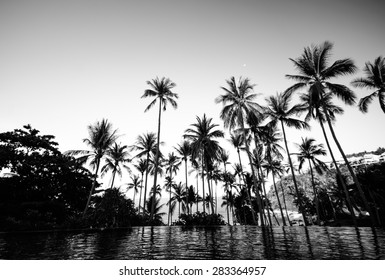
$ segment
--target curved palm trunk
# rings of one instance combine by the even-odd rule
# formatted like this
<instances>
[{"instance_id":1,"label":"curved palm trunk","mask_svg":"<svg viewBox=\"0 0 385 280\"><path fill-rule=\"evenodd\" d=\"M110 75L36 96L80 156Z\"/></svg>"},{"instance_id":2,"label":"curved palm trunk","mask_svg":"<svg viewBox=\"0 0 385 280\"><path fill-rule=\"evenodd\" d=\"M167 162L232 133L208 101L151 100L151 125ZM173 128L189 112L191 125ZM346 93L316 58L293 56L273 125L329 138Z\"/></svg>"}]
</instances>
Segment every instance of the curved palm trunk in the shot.
<instances>
[{"instance_id":1,"label":"curved palm trunk","mask_svg":"<svg viewBox=\"0 0 385 280\"><path fill-rule=\"evenodd\" d=\"M371 209L362 189L360 184L352 168L349 163L343 150L336 136L333 128L331 122L330 117L326 109L324 104L322 104L326 117L329 128L333 138L340 152L349 171L358 190L361 198L363 200L364 206L369 213L372 221L372 225L375 226L376 222L372 209Z\"/></svg>"},{"instance_id":2,"label":"curved palm trunk","mask_svg":"<svg viewBox=\"0 0 385 280\"><path fill-rule=\"evenodd\" d=\"M85 208L82 215L84 219L85 216L90 203L91 197L94 191L96 185L97 175L99 170L100 164L100 158L98 158L97 161L97 165L96 170L94 175L94 179L92 185L87 201Z\"/></svg>"},{"instance_id":3,"label":"curved palm trunk","mask_svg":"<svg viewBox=\"0 0 385 280\"><path fill-rule=\"evenodd\" d=\"M112 181L110 189L111 188L112 189L114 185L114 182L117 170L116 167L114 167Z\"/></svg>"},{"instance_id":4,"label":"curved palm trunk","mask_svg":"<svg viewBox=\"0 0 385 280\"><path fill-rule=\"evenodd\" d=\"M331 157L333 162L336 169L337 175L342 185L346 200L348 209L351 215L354 225L357 226L357 222L355 214L353 209L351 200L345 183L342 177L342 175L335 159L334 154L330 146L330 144L328 140L324 126L322 122L323 121L319 121L320 125L322 129L325 140Z\"/></svg>"},{"instance_id":5,"label":"curved palm trunk","mask_svg":"<svg viewBox=\"0 0 385 280\"><path fill-rule=\"evenodd\" d=\"M277 198L277 200L279 207L282 219L283 225L284 226L286 226L287 225L285 219L282 208L278 193L277 187L276 186L275 177L273 173L272 172L273 182L274 188Z\"/></svg>"},{"instance_id":6,"label":"curved palm trunk","mask_svg":"<svg viewBox=\"0 0 385 280\"><path fill-rule=\"evenodd\" d=\"M145 174L141 173L141 185L139 198L138 209L139 214L140 212L141 200L142 196L143 182L143 175Z\"/></svg>"},{"instance_id":7,"label":"curved palm trunk","mask_svg":"<svg viewBox=\"0 0 385 280\"><path fill-rule=\"evenodd\" d=\"M314 197L316 204L317 221L317 225L320 226L320 218L319 203L317 191L315 185L314 176L310 159L308 159L309 163L310 171L311 175L312 185L313 189Z\"/></svg>"},{"instance_id":8,"label":"curved palm trunk","mask_svg":"<svg viewBox=\"0 0 385 280\"><path fill-rule=\"evenodd\" d=\"M294 168L291 159L290 154L287 143L286 135L282 119L281 121L281 125L283 133L284 139L284 141L288 157L288 160L290 165L293 181L299 204L299 208L301 212L304 222L305 226L307 226L308 225L307 220L305 215L304 210L302 203L302 201L299 196L299 190L297 184L296 177L295 179Z\"/></svg>"},{"instance_id":9,"label":"curved palm trunk","mask_svg":"<svg viewBox=\"0 0 385 280\"><path fill-rule=\"evenodd\" d=\"M159 99L159 106L158 125L157 146L156 156L155 159L155 167L154 180L153 191L155 197L157 182L158 169L159 153L160 138L161 120L161 111L162 101L163 100ZM155 198L152 202L151 209L150 217L150 221L154 220L153 219L154 212L155 208Z\"/></svg>"}]
</instances>

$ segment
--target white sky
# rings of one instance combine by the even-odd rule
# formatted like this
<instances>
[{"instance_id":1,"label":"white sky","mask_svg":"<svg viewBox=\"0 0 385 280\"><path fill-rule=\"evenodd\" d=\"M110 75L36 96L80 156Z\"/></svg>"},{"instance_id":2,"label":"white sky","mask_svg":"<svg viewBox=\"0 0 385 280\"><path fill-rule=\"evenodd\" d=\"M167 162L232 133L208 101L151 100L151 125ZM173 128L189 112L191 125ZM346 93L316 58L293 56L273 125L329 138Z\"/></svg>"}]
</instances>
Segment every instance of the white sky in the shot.
<instances>
[{"instance_id":1,"label":"white sky","mask_svg":"<svg viewBox=\"0 0 385 280\"><path fill-rule=\"evenodd\" d=\"M263 106L265 97L284 90L292 84L283 75L297 73L289 59L298 57L306 46L329 40L335 44L331 61L344 58L353 58L360 70L357 74L337 81L348 85L353 78L361 76L364 63L385 54L384 18L382 12L385 6L378 1L271 1L101 1L1 1L0 2L0 132L10 131L29 123L43 134L54 134L61 151L86 148L81 140L88 136L86 126L106 117L120 131L122 144L132 145L139 134L157 130L157 107L144 114L144 109L151 100L140 99L147 86L146 81L157 77L168 77L177 84L175 90L180 96L177 110L170 108L163 114L161 140L166 142L165 154L181 141L183 133L188 126L205 113L223 127L219 119L220 105L215 104L214 99L223 92L220 88L230 76L248 77L256 84L255 91L261 94L259 101ZM344 107L345 114L339 117L335 127L337 135L346 153L375 150L380 146L385 147L384 115L377 100L369 107L369 113L364 115L355 107ZM288 134L290 143L299 143L302 136L311 136L323 144L323 138L319 126L315 124L309 132L290 130ZM370 92L356 88L357 97L362 97ZM233 160L236 155L234 150L230 150Z\"/></svg>"}]
</instances>

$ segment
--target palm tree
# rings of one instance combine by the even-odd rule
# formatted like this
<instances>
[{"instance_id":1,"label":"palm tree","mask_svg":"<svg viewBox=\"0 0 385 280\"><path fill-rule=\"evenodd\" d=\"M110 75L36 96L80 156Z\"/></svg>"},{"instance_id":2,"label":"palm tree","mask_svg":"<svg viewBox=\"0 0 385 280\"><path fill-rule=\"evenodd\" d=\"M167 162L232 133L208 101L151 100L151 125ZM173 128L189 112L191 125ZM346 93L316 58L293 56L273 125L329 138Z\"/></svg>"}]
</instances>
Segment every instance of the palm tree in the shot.
<instances>
[{"instance_id":1,"label":"palm tree","mask_svg":"<svg viewBox=\"0 0 385 280\"><path fill-rule=\"evenodd\" d=\"M181 158L185 163L185 184L186 192L188 192L188 172L187 161L191 154L191 144L189 143L190 142L185 140L180 144L177 145L179 146L175 148L178 153L181 157ZM186 200L187 214L189 214L189 200L188 202L189 197L190 196L186 195Z\"/></svg>"},{"instance_id":2,"label":"palm tree","mask_svg":"<svg viewBox=\"0 0 385 280\"><path fill-rule=\"evenodd\" d=\"M177 175L176 174L179 169L179 167L181 163L178 156L177 157L173 152L168 154L168 157L165 162L166 169L166 173L169 173L169 177L171 182L173 182L173 174ZM171 211L171 201L172 185L170 185L168 189L169 191L170 198L169 203L169 210L168 221L168 225L170 225Z\"/></svg>"},{"instance_id":3,"label":"palm tree","mask_svg":"<svg viewBox=\"0 0 385 280\"><path fill-rule=\"evenodd\" d=\"M133 199L134 207L135 209L135 197L138 192L139 192L139 187L141 190L142 186L142 180L138 177L140 176L135 175L133 176L131 175L130 177L131 181L132 182L128 183L128 189L133 189L134 193ZM140 199L139 201L139 206L140 204Z\"/></svg>"},{"instance_id":4,"label":"palm tree","mask_svg":"<svg viewBox=\"0 0 385 280\"><path fill-rule=\"evenodd\" d=\"M89 194L85 208L83 212L83 217L85 216L90 203L91 197L93 195L97 181L98 174L100 166L101 160L106 154L108 149L112 146L115 142L118 136L116 134L118 130L113 130L112 126L113 125L103 118L101 122L97 122L93 125L89 125L88 128L89 138L83 139L84 143L91 147L91 150L73 150L66 153L71 156L83 155L77 159L81 162L87 162L89 159L91 167L95 170L93 183Z\"/></svg>"},{"instance_id":5,"label":"palm tree","mask_svg":"<svg viewBox=\"0 0 385 280\"><path fill-rule=\"evenodd\" d=\"M304 163L306 159L308 162L311 175L312 186L313 188L314 197L316 204L317 220L317 224L320 225L320 215L319 206L320 208L319 201L317 191L315 185L314 176L313 172L312 163L318 174L319 173L322 174L323 170L327 170L326 164L317 158L317 156L326 156L326 150L324 149L322 144L315 144L315 139L311 138L302 138L302 143L298 145L299 153L297 153L299 164L299 170L301 170Z\"/></svg>"},{"instance_id":6,"label":"palm tree","mask_svg":"<svg viewBox=\"0 0 385 280\"><path fill-rule=\"evenodd\" d=\"M202 170L202 178L203 196L201 197L206 197L204 187L204 172L205 168L208 175L208 168L209 162L218 158L220 154L221 148L215 138L220 138L224 136L224 133L220 130L214 129L219 125L215 124L212 124L212 118L207 118L205 114L204 114L203 118L196 117L197 121L196 123L189 125L193 128L187 128L183 137L191 141L192 157L196 158L199 156L201 160ZM212 200L212 195L209 183L209 178L207 178L209 192L209 196L211 200L212 213L214 213L214 204ZM203 204L203 211L205 214L205 204Z\"/></svg>"},{"instance_id":7,"label":"palm tree","mask_svg":"<svg viewBox=\"0 0 385 280\"><path fill-rule=\"evenodd\" d=\"M131 162L131 159L127 158L129 157L129 153L127 150L127 146L125 145L123 146L116 143L114 143L114 145L108 148L107 152L106 153L107 156L105 165L101 168L101 173L102 177L107 171L112 170L112 178L111 187L109 188L113 188L116 174L118 174L121 178L122 174L122 167L126 169L131 174L131 170L127 164L127 163Z\"/></svg>"},{"instance_id":8,"label":"palm tree","mask_svg":"<svg viewBox=\"0 0 385 280\"><path fill-rule=\"evenodd\" d=\"M155 133L152 132L141 135L138 136L135 143L131 148L132 150L136 150L140 152L136 155L136 157L140 157L144 156L146 157L145 161L146 165L145 186L144 190L143 207L143 212L145 209L144 204L146 203L147 191L147 186L148 176L150 165L150 155L156 153L156 148L155 144L157 140Z\"/></svg>"},{"instance_id":9,"label":"palm tree","mask_svg":"<svg viewBox=\"0 0 385 280\"><path fill-rule=\"evenodd\" d=\"M358 78L353 80L352 83L353 86L362 88L366 88L370 90L376 90L369 95L363 98L361 98L358 105L360 110L365 113L368 111L368 107L369 103L371 103L373 99L378 97L381 109L385 114L385 57L380 56L375 59L373 64L367 61L363 70L366 75L366 78Z\"/></svg>"},{"instance_id":10,"label":"palm tree","mask_svg":"<svg viewBox=\"0 0 385 280\"><path fill-rule=\"evenodd\" d=\"M178 217L180 217L181 213L181 205L183 209L186 209L185 198L187 194L185 188L184 190L183 186L181 182L179 184L175 184L171 187L173 187L172 193L173 195L171 198L170 202L173 201L174 203L178 203Z\"/></svg>"},{"instance_id":11,"label":"palm tree","mask_svg":"<svg viewBox=\"0 0 385 280\"><path fill-rule=\"evenodd\" d=\"M164 205L160 203L160 198L153 197L155 196L150 196L149 200L146 203L146 210L147 212L151 212L153 209L153 218L151 221L153 225L162 225L162 216L166 215L166 213L164 212L160 212ZM154 209L151 208L155 207L154 208Z\"/></svg>"},{"instance_id":12,"label":"palm tree","mask_svg":"<svg viewBox=\"0 0 385 280\"><path fill-rule=\"evenodd\" d=\"M224 123L224 127L230 130L234 129L236 127L240 127L243 133L244 140L246 136L245 126L246 116L252 113L259 114L262 107L254 101L256 94L252 93L254 86L250 82L248 78L243 79L239 78L238 86L233 76L230 79L226 81L228 88L221 87L226 93L216 98L215 103L222 103L223 107L220 116ZM249 163L251 167L253 184L254 184L254 189L258 190L256 177L252 165L252 161L248 143L245 140L246 152L249 159ZM262 201L258 192L256 192L257 198L257 202L260 213L260 217L261 225L264 225L262 209ZM257 224L254 210L251 206L253 222ZM251 205L251 197L249 197L249 204Z\"/></svg>"},{"instance_id":13,"label":"palm tree","mask_svg":"<svg viewBox=\"0 0 385 280\"><path fill-rule=\"evenodd\" d=\"M133 166L140 172L141 176L141 181L140 179L141 184L140 189L139 201L139 205L138 209L140 213L141 203L142 194L143 184L144 174L148 168L148 164L146 160L142 158L140 158L138 162ZM144 201L143 203L143 210L144 208Z\"/></svg>"},{"instance_id":14,"label":"palm tree","mask_svg":"<svg viewBox=\"0 0 385 280\"><path fill-rule=\"evenodd\" d=\"M298 59L290 59L294 64L300 75L286 75L287 78L297 81L298 82L286 90L286 92L293 92L296 90L307 87L311 95L311 100L322 100L325 94L329 93L341 99L345 104L350 105L355 104L355 94L346 86L339 84L329 82L330 79L340 76L349 75L355 73L357 69L354 63L351 59L343 59L335 61L332 65L328 66L328 60L331 54L333 44L327 41L322 44L323 45L308 47L306 47L303 54ZM376 223L373 214L359 182L337 138L333 128L331 119L327 111L324 107L324 103L320 102L333 138L340 152L357 188L366 209L370 214L374 226Z\"/></svg>"},{"instance_id":15,"label":"palm tree","mask_svg":"<svg viewBox=\"0 0 385 280\"><path fill-rule=\"evenodd\" d=\"M309 126L306 122L291 117L300 113L305 109L302 105L295 105L290 108L289 104L291 100L291 93L286 93L284 94L280 93L275 96L271 96L266 100L268 105L266 109L266 113L271 120L271 125L275 126L279 123L281 124L282 134L283 132L285 146L287 153L289 163L291 170L293 181L295 189L299 203L300 210L302 214L305 225L307 225L307 221L306 219L302 202L300 198L299 191L296 179L294 172L294 169L286 139L285 125L289 127L293 127L297 129L303 128L308 130Z\"/></svg>"},{"instance_id":16,"label":"palm tree","mask_svg":"<svg viewBox=\"0 0 385 280\"><path fill-rule=\"evenodd\" d=\"M148 98L146 97L154 98L152 102L146 107L145 112L151 109L155 104L158 99L159 101L158 124L157 147L155 159L155 168L154 183L153 188L155 189L157 182L158 165L159 155L160 138L161 118L161 112L166 110L168 104L171 104L172 107L176 109L177 105L176 99L178 99L178 94L174 93L171 90L177 85L169 79L164 77L161 79L157 78L151 81L147 81L147 83L152 89L146 89L142 97L143 98ZM150 220L152 220L155 204L154 204L151 211L150 216ZM155 203L155 200L152 201Z\"/></svg>"}]
</instances>

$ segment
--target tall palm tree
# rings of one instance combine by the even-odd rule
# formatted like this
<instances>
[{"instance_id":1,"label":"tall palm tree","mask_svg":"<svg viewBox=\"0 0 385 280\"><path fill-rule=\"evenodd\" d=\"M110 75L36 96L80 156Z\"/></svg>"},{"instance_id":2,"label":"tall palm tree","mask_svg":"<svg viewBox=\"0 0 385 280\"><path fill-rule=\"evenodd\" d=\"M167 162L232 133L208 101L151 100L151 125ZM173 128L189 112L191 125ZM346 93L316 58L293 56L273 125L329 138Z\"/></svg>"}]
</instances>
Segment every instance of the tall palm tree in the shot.
<instances>
[{"instance_id":1,"label":"tall palm tree","mask_svg":"<svg viewBox=\"0 0 385 280\"><path fill-rule=\"evenodd\" d=\"M308 161L310 171L314 197L316 204L317 220L317 224L320 225L320 213L319 209L320 205L314 179L313 166L318 173L322 174L323 170L327 170L326 164L317 158L317 156L326 156L326 151L322 144L315 144L315 139L311 138L302 138L302 143L297 145L299 151L297 155L299 163L299 170L301 170L305 161Z\"/></svg>"},{"instance_id":2,"label":"tall palm tree","mask_svg":"<svg viewBox=\"0 0 385 280\"><path fill-rule=\"evenodd\" d=\"M134 193L133 197L134 209L135 207L135 199L136 195L142 187L142 182L139 176L136 175L132 175L130 176L131 182L126 185L128 185L128 189L133 189ZM140 202L139 200L139 204L140 206Z\"/></svg>"},{"instance_id":3,"label":"tall palm tree","mask_svg":"<svg viewBox=\"0 0 385 280\"><path fill-rule=\"evenodd\" d=\"M158 78L146 82L152 88L146 89L142 97L143 98L154 98L152 102L146 107L145 112L151 109L155 104L157 100L159 100L158 123L157 147L155 159L155 166L154 183L153 188L155 189L157 182L158 167L159 153L160 140L161 118L161 112L166 110L168 104L171 104L172 108L177 108L177 104L176 99L178 99L178 94L172 92L172 89L177 85L169 79L164 77L160 79ZM153 200L152 210L150 214L150 220L152 220L155 207L155 200Z\"/></svg>"},{"instance_id":4,"label":"tall palm tree","mask_svg":"<svg viewBox=\"0 0 385 280\"><path fill-rule=\"evenodd\" d=\"M353 80L352 83L353 86L362 88L366 88L370 90L376 90L369 95L365 97L361 98L358 105L360 110L365 113L368 111L368 107L369 103L371 103L374 98L378 97L381 109L385 114L385 57L380 56L375 59L373 64L370 62L366 62L363 70L367 77L363 78L358 78Z\"/></svg>"},{"instance_id":5,"label":"tall palm tree","mask_svg":"<svg viewBox=\"0 0 385 280\"><path fill-rule=\"evenodd\" d=\"M112 170L112 178L111 187L109 188L113 188L116 174L118 174L121 178L122 174L122 168L126 169L131 174L131 170L127 164L132 161L129 158L129 153L126 145L120 145L114 142L113 146L109 147L106 153L107 156L105 161L106 161L105 165L103 166L101 170L101 174L102 176L109 171Z\"/></svg>"},{"instance_id":6,"label":"tall palm tree","mask_svg":"<svg viewBox=\"0 0 385 280\"><path fill-rule=\"evenodd\" d=\"M258 114L262 107L254 101L257 95L253 91L254 85L249 82L251 81L247 78L244 79L240 78L237 84L234 77L232 77L226 81L228 88L222 87L220 88L226 92L215 99L215 103L222 103L223 108L220 114L221 119L224 121L224 127L231 130L239 126L242 131L244 139L246 139L245 123L247 115L251 113ZM251 168L254 187L257 191L257 181L254 170L252 167L252 162L250 150L248 143L245 141L246 150ZM262 201L258 192L256 192L257 198L257 202L260 214L260 224L264 226L262 208ZM254 224L257 224L256 219L253 207L251 207L252 216ZM251 197L249 197L249 204L251 205Z\"/></svg>"},{"instance_id":7,"label":"tall palm tree","mask_svg":"<svg viewBox=\"0 0 385 280\"><path fill-rule=\"evenodd\" d=\"M107 119L102 119L102 122L97 121L95 125L90 125L86 128L88 128L89 138L82 139L84 143L91 147L91 150L73 150L66 153L71 156L82 155L77 159L81 162L87 162L89 159L91 167L95 170L94 175L93 183L89 194L85 208L83 212L83 217L85 216L90 203L91 197L93 194L96 186L98 174L102 158L106 155L107 151L115 142L118 137L117 134L117 130L113 130L111 122L110 124Z\"/></svg>"},{"instance_id":8,"label":"tall palm tree","mask_svg":"<svg viewBox=\"0 0 385 280\"><path fill-rule=\"evenodd\" d=\"M130 149L139 151L139 152L136 156L136 157L140 157L144 156L146 157L145 161L146 165L145 182L144 194L143 203L143 212L144 214L147 194L147 184L150 165L150 155L156 153L157 151L155 144L157 140L155 133L152 132L141 135L139 135L136 140L135 144L130 147L132 148Z\"/></svg>"},{"instance_id":9,"label":"tall palm tree","mask_svg":"<svg viewBox=\"0 0 385 280\"><path fill-rule=\"evenodd\" d=\"M178 153L181 157L181 158L185 163L185 184L186 192L188 192L188 169L187 162L191 154L191 145L188 140L184 140L181 144L178 144L178 147L175 148ZM186 195L186 200L187 214L189 214L189 200L188 202L189 197L190 196Z\"/></svg>"},{"instance_id":10,"label":"tall palm tree","mask_svg":"<svg viewBox=\"0 0 385 280\"><path fill-rule=\"evenodd\" d=\"M298 82L286 90L286 92L293 92L296 90L307 87L311 95L312 100L321 100L325 94L330 93L339 98L347 105L353 105L355 102L355 96L354 92L344 85L329 82L330 79L355 73L357 69L354 63L351 59L343 59L335 61L332 65L328 66L328 61L331 55L331 51L333 47L332 43L326 41L323 44L305 48L303 53L298 59L290 59L294 64L300 75L286 75L287 78L297 81ZM327 110L324 108L324 113L332 136L340 152L357 188L366 209L370 214L374 226L376 224L373 211L372 212L368 202L355 173L352 168L337 138L332 125L332 122ZM324 107L324 102L320 104Z\"/></svg>"},{"instance_id":11,"label":"tall palm tree","mask_svg":"<svg viewBox=\"0 0 385 280\"><path fill-rule=\"evenodd\" d=\"M222 138L225 134L220 130L215 129L218 125L212 123L212 118L207 118L205 114L204 114L203 118L196 117L197 121L196 123L189 125L193 128L187 128L183 137L191 141L192 157L195 158L200 157L201 161L202 171L202 176L203 198L207 197L206 196L204 188L204 169L208 175L208 169L209 161L219 158L221 148L218 142L214 139L218 138ZM212 194L209 183L209 178L207 177L208 186L209 192L209 196L211 199L211 209L214 214L214 204L212 198ZM203 211L205 214L205 204L203 204Z\"/></svg>"},{"instance_id":12,"label":"tall palm tree","mask_svg":"<svg viewBox=\"0 0 385 280\"><path fill-rule=\"evenodd\" d=\"M299 203L300 210L302 214L305 225L307 225L307 221L303 204L300 198L299 191L290 154L287 142L285 129L285 125L289 127L293 127L297 129L308 129L309 125L305 122L292 117L301 113L305 108L301 105L295 105L290 108L291 94L289 93L279 93L274 96L270 96L267 100L267 104L266 113L271 120L271 125L275 126L279 123L281 124L282 134L283 132L285 146L289 163L291 169L292 177L295 189Z\"/></svg>"},{"instance_id":13,"label":"tall palm tree","mask_svg":"<svg viewBox=\"0 0 385 280\"><path fill-rule=\"evenodd\" d=\"M166 158L165 163L166 169L166 173L170 174L169 175L170 181L173 182L173 174L177 175L176 174L179 169L179 167L181 163L179 157L177 157L173 152L168 154L168 158ZM170 225L171 213L171 203L172 185L170 185L168 189L169 191L169 198L170 196L169 205L169 210L168 221L168 225Z\"/></svg>"}]
</instances>

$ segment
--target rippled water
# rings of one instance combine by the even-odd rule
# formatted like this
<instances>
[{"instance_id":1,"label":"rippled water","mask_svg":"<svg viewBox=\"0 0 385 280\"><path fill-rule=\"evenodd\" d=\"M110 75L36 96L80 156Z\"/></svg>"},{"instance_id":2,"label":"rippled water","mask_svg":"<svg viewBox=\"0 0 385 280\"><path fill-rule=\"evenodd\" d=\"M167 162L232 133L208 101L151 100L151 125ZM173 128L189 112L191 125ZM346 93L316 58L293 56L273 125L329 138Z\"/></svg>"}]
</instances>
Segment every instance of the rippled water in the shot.
<instances>
[{"instance_id":1,"label":"rippled water","mask_svg":"<svg viewBox=\"0 0 385 280\"><path fill-rule=\"evenodd\" d=\"M385 231L381 229L341 227L278 227L270 229L264 229L254 226L238 226L232 227L222 226L220 227L200 227L194 228L172 227L136 227L124 230L110 230L95 232L83 232L7 233L0 234L0 259L6 259L385 259Z\"/></svg>"}]
</instances>

